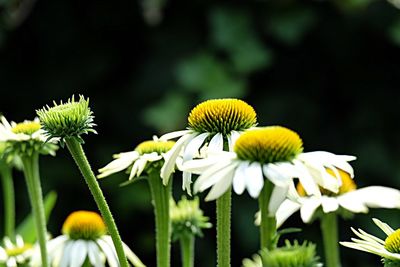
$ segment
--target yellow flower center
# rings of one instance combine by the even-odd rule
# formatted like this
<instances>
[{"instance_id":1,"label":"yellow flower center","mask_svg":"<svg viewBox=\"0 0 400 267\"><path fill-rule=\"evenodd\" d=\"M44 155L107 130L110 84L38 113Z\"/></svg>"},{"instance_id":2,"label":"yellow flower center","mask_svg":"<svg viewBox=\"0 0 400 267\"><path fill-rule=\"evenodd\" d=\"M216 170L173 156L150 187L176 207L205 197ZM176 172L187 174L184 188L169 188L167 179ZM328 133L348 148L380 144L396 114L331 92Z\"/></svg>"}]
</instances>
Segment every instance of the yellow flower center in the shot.
<instances>
[{"instance_id":1,"label":"yellow flower center","mask_svg":"<svg viewBox=\"0 0 400 267\"><path fill-rule=\"evenodd\" d=\"M40 123L36 122L27 121L25 122L19 123L16 125L11 129L13 133L18 134L22 133L23 134L31 135L40 129L41 127Z\"/></svg>"},{"instance_id":2,"label":"yellow flower center","mask_svg":"<svg viewBox=\"0 0 400 267\"><path fill-rule=\"evenodd\" d=\"M168 152L173 146L176 143L173 141L145 141L141 143L134 149L141 155L149 153L156 152L159 154Z\"/></svg>"},{"instance_id":3,"label":"yellow flower center","mask_svg":"<svg viewBox=\"0 0 400 267\"><path fill-rule=\"evenodd\" d=\"M400 253L400 229L397 229L397 230L388 236L385 241L385 249L388 251L392 253Z\"/></svg>"},{"instance_id":4,"label":"yellow flower center","mask_svg":"<svg viewBox=\"0 0 400 267\"><path fill-rule=\"evenodd\" d=\"M22 254L29 249L32 248L32 245L28 244L23 245L25 246L19 247L9 248L5 249L6 254L10 257L18 256L18 255Z\"/></svg>"},{"instance_id":5,"label":"yellow flower center","mask_svg":"<svg viewBox=\"0 0 400 267\"><path fill-rule=\"evenodd\" d=\"M256 125L257 121L254 109L244 101L236 99L215 99L213 100L208 100L197 105L190 113L188 119L189 128L190 128L198 132L221 133L225 136L229 134L232 130L241 131Z\"/></svg>"},{"instance_id":6,"label":"yellow flower center","mask_svg":"<svg viewBox=\"0 0 400 267\"><path fill-rule=\"evenodd\" d=\"M339 189L338 193L335 193L324 188L320 187L321 194L329 196L334 196L341 195L345 193L353 191L357 189L357 186L354 181L347 172L344 171L340 169L337 169L339 173L342 184ZM297 190L300 196L305 196L307 195L301 183L297 183ZM330 174L336 177L334 173L331 169L327 168L326 171Z\"/></svg>"},{"instance_id":7,"label":"yellow flower center","mask_svg":"<svg viewBox=\"0 0 400 267\"><path fill-rule=\"evenodd\" d=\"M262 163L269 163L285 161L289 161L299 154L303 151L302 141L298 134L291 130L280 126L271 126L258 129L250 130L245 132L239 137L234 146L234 149L239 159L252 161L256 161Z\"/></svg>"},{"instance_id":8,"label":"yellow flower center","mask_svg":"<svg viewBox=\"0 0 400 267\"><path fill-rule=\"evenodd\" d=\"M77 211L70 214L65 221L62 228L62 232L67 235L72 239L79 239L94 240L106 234L106 227L100 215L94 212L88 211Z\"/></svg>"}]
</instances>

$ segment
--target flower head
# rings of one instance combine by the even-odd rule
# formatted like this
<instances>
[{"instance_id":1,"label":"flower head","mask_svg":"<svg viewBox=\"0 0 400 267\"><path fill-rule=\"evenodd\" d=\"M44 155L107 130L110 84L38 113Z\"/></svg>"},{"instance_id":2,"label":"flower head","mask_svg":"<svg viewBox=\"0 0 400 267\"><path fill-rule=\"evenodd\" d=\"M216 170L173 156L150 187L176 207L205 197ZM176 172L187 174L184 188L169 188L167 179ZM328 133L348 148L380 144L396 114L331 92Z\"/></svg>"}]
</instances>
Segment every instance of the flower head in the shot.
<instances>
[{"instance_id":1,"label":"flower head","mask_svg":"<svg viewBox=\"0 0 400 267\"><path fill-rule=\"evenodd\" d=\"M320 187L321 196L311 196L306 193L301 183L298 183L296 189L291 189L291 195L297 195L290 199L286 199L279 208L277 212L277 224L280 225L295 212L300 209L300 212L303 222L308 223L313 219L318 212L328 213L332 212L359 213L367 213L370 208L395 208L400 209L400 190L379 186L371 186L358 189L354 181L347 172L338 169L340 183L340 187L337 193ZM333 170L327 169L326 172L333 174Z\"/></svg>"},{"instance_id":2,"label":"flower head","mask_svg":"<svg viewBox=\"0 0 400 267\"><path fill-rule=\"evenodd\" d=\"M3 241L4 245L2 248L0 245L0 263L4 264L8 267L16 267L20 264L24 263L28 261L32 253L32 245L24 242L22 236L16 235L16 241L14 244L8 237L4 237Z\"/></svg>"},{"instance_id":3,"label":"flower head","mask_svg":"<svg viewBox=\"0 0 400 267\"><path fill-rule=\"evenodd\" d=\"M94 115L89 106L89 99L85 99L84 96L80 95L79 101L75 101L74 95L65 104L61 101L58 105L55 101L53 107L46 106L36 111L43 129L48 137L49 138L57 137L60 138L60 142L63 146L64 138L76 138L83 143L82 134L88 134L89 132L96 133L96 131L92 128L96 125L93 122Z\"/></svg>"},{"instance_id":4,"label":"flower head","mask_svg":"<svg viewBox=\"0 0 400 267\"><path fill-rule=\"evenodd\" d=\"M170 216L172 227L172 236L173 240L178 240L182 235L198 236L202 236L202 229L207 228L211 228L212 224L208 222L209 218L203 215L203 211L199 208L199 200L197 197L192 200L188 200L184 197L176 204L173 199L171 199L170 210Z\"/></svg>"},{"instance_id":5,"label":"flower head","mask_svg":"<svg viewBox=\"0 0 400 267\"><path fill-rule=\"evenodd\" d=\"M394 230L388 225L384 223L377 219L373 219L373 222L386 234L386 238L387 239L383 240L368 233L360 229L356 230L352 227L351 229L358 238L352 238L352 242L340 242L341 245L358 250L378 255L384 258L385 266L397 266L400 262L400 229Z\"/></svg>"},{"instance_id":6,"label":"flower head","mask_svg":"<svg viewBox=\"0 0 400 267\"><path fill-rule=\"evenodd\" d=\"M320 267L323 265L319 262L319 258L316 254L316 246L311 243L305 242L300 245L296 239L292 245L287 239L284 247L280 247L270 251L266 249L261 250L259 254L254 255L252 260L246 258L243 262L243 267L262 267L266 266L271 267Z\"/></svg>"},{"instance_id":7,"label":"flower head","mask_svg":"<svg viewBox=\"0 0 400 267\"><path fill-rule=\"evenodd\" d=\"M155 137L154 136L154 140L145 141L141 143L136 147L134 151L120 153L113 156L115 160L111 162L104 167L99 170L100 174L96 177L102 178L125 169L129 169L130 174L129 179L130 180L134 177L139 177L144 171L148 171L154 169L160 169L164 161L164 156L173 146L176 143L172 141L166 141L160 140Z\"/></svg>"},{"instance_id":8,"label":"flower head","mask_svg":"<svg viewBox=\"0 0 400 267\"><path fill-rule=\"evenodd\" d=\"M234 190L237 194L242 194L246 188L252 198L258 197L264 185L264 177L275 185L271 198L269 210L273 214L285 198L293 178L298 178L302 183L306 192L313 195L321 195L318 185L338 191L339 184L336 178L328 173L319 171L325 164L336 170L335 165L346 166L346 170L353 168L345 161L349 158L338 159L338 156L332 154L328 157L324 152L318 152L324 155L327 160L319 162L313 161L313 157L307 156L303 152L302 141L297 133L284 127L278 126L271 126L247 130L236 141L233 148L233 152L223 152L211 154L206 159L193 160L183 164L182 169L189 172L200 174L194 185L195 192L201 192L212 187L205 200L212 200L218 198L232 185Z\"/></svg>"},{"instance_id":9,"label":"flower head","mask_svg":"<svg viewBox=\"0 0 400 267\"><path fill-rule=\"evenodd\" d=\"M43 154L48 154L55 155L55 151L57 150L57 146L54 144L55 140L51 140L50 142L46 142L47 139L44 132L41 128L38 117L31 121L27 120L19 123L13 122L9 123L5 117L1 115L0 130L0 141L2 148L3 156L9 164L15 157L13 156L31 155L35 152Z\"/></svg>"},{"instance_id":10,"label":"flower head","mask_svg":"<svg viewBox=\"0 0 400 267\"><path fill-rule=\"evenodd\" d=\"M166 159L160 174L163 179L164 184L167 184L171 174L174 170L177 158L181 155L184 162L199 156L200 150L205 147L209 152L233 150L233 144L240 134L242 132L257 125L256 113L252 107L242 100L234 99L215 99L208 100L197 105L190 113L188 119L188 130L174 132L163 135L160 139L168 140L179 137L175 145L166 155ZM182 188L186 190L190 195L191 174L184 171Z\"/></svg>"},{"instance_id":11,"label":"flower head","mask_svg":"<svg viewBox=\"0 0 400 267\"><path fill-rule=\"evenodd\" d=\"M104 267L106 262L111 266L120 266L118 261L117 256L111 237L106 234L106 227L100 215L94 212L88 211L77 211L70 214L67 218L62 228L63 235L57 237L49 241L47 245L49 260L52 266L74 266L78 267L85 266L85 262L89 263L93 266L100 266ZM123 244L125 253L129 261L135 266L144 267L143 263L140 260L129 248L127 245ZM36 251L31 260L31 266L41 266L39 251Z\"/></svg>"}]
</instances>

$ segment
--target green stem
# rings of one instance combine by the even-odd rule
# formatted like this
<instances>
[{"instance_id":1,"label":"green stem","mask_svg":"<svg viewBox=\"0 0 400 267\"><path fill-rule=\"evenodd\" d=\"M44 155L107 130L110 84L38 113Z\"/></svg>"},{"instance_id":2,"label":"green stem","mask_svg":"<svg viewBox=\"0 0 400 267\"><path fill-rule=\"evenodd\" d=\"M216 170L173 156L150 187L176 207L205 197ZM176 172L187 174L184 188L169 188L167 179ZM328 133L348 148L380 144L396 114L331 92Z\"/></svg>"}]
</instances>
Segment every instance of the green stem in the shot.
<instances>
[{"instance_id":1,"label":"green stem","mask_svg":"<svg viewBox=\"0 0 400 267\"><path fill-rule=\"evenodd\" d=\"M338 229L337 218L336 213L332 212L328 213L322 215L321 222L321 228L324 246L325 257L326 265L328 267L341 267L340 260L339 248L338 237Z\"/></svg>"},{"instance_id":2,"label":"green stem","mask_svg":"<svg viewBox=\"0 0 400 267\"><path fill-rule=\"evenodd\" d=\"M231 188L220 197L216 201L216 206L217 228L217 267L230 267L230 254L231 224Z\"/></svg>"},{"instance_id":3,"label":"green stem","mask_svg":"<svg viewBox=\"0 0 400 267\"><path fill-rule=\"evenodd\" d=\"M170 201L172 194L172 180L171 178L167 186L163 185L159 172L153 171L149 173L148 179L152 197L153 203L155 216L156 234L156 241L157 263L158 267L170 267L170 245L171 227L169 211L169 207Z\"/></svg>"},{"instance_id":4,"label":"green stem","mask_svg":"<svg viewBox=\"0 0 400 267\"><path fill-rule=\"evenodd\" d=\"M276 244L275 240L276 232L276 220L275 216L270 216L268 208L272 192L274 185L266 179L263 188L259 196L259 207L261 215L260 234L260 243L261 249L266 248L269 250L275 248Z\"/></svg>"},{"instance_id":5,"label":"green stem","mask_svg":"<svg viewBox=\"0 0 400 267\"><path fill-rule=\"evenodd\" d=\"M182 261L182 267L194 267L194 255L195 237L192 235L185 235L180 238L180 242Z\"/></svg>"},{"instance_id":6,"label":"green stem","mask_svg":"<svg viewBox=\"0 0 400 267\"><path fill-rule=\"evenodd\" d=\"M75 138L66 138L65 141L70 152L81 172L90 190L99 209L107 227L109 233L112 238L117 254L121 267L127 267L129 266L123 249L123 245L116 225L108 205L100 187L92 170L81 145L79 141Z\"/></svg>"},{"instance_id":7,"label":"green stem","mask_svg":"<svg viewBox=\"0 0 400 267\"><path fill-rule=\"evenodd\" d=\"M15 230L15 200L14 185L12 175L12 171L10 167L4 162L0 161L0 171L2 179L3 194L4 208L4 235L12 239L14 238Z\"/></svg>"},{"instance_id":8,"label":"green stem","mask_svg":"<svg viewBox=\"0 0 400 267\"><path fill-rule=\"evenodd\" d=\"M47 253L46 244L46 234L47 234L45 213L39 172L39 153L35 152L30 156L26 155L21 157L23 165L24 174L26 181L31 204L32 208L32 212L34 219L36 230L37 237L40 249L42 263L41 267L47 267L48 265Z\"/></svg>"}]
</instances>

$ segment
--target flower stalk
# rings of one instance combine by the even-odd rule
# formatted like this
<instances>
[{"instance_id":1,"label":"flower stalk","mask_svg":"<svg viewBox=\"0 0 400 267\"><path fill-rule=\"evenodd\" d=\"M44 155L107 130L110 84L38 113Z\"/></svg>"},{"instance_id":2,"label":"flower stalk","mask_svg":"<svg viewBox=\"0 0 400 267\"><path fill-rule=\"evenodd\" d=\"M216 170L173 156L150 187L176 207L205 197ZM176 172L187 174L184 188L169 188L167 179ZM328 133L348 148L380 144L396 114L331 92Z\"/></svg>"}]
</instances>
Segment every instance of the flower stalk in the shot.
<instances>
[{"instance_id":1,"label":"flower stalk","mask_svg":"<svg viewBox=\"0 0 400 267\"><path fill-rule=\"evenodd\" d=\"M185 267L194 267L194 257L195 237L192 235L185 235L180 238L180 246L181 250L182 266Z\"/></svg>"},{"instance_id":2,"label":"flower stalk","mask_svg":"<svg viewBox=\"0 0 400 267\"><path fill-rule=\"evenodd\" d=\"M12 175L12 171L11 167L4 162L0 160L0 172L2 184L3 191L4 211L4 235L13 238L15 234L15 198L14 185Z\"/></svg>"},{"instance_id":3,"label":"flower stalk","mask_svg":"<svg viewBox=\"0 0 400 267\"><path fill-rule=\"evenodd\" d=\"M170 213L170 201L172 194L172 178L165 187L161 178L160 177L159 171L153 170L148 172L149 176L148 179L152 197L152 201L154 208L155 217L156 239L157 267L169 267L170 265L171 230Z\"/></svg>"},{"instance_id":4,"label":"flower stalk","mask_svg":"<svg viewBox=\"0 0 400 267\"><path fill-rule=\"evenodd\" d=\"M110 235L113 241L121 267L127 267L129 266L123 249L123 245L116 225L108 205L100 187L93 172L87 159L79 139L74 137L68 137L70 138L65 138L65 142L70 152L81 172L90 190L99 209L104 220Z\"/></svg>"},{"instance_id":5,"label":"flower stalk","mask_svg":"<svg viewBox=\"0 0 400 267\"><path fill-rule=\"evenodd\" d=\"M276 224L276 220L275 216L271 216L269 213L269 204L272 192L274 186L269 180L265 180L263 188L258 199L259 203L259 208L261 216L260 231L260 243L261 249L266 248L269 250L271 250L275 248Z\"/></svg>"},{"instance_id":6,"label":"flower stalk","mask_svg":"<svg viewBox=\"0 0 400 267\"><path fill-rule=\"evenodd\" d=\"M341 267L340 260L339 246L338 237L338 230L337 217L336 213L332 212L330 213L326 213L322 215L321 222L321 228L324 247L325 261L327 267Z\"/></svg>"},{"instance_id":7,"label":"flower stalk","mask_svg":"<svg viewBox=\"0 0 400 267\"><path fill-rule=\"evenodd\" d=\"M47 232L45 215L42 192L40 180L39 167L39 152L33 152L32 156L26 155L20 156L23 164L23 170L26 181L29 196L32 208L32 212L34 219L36 229L37 239L39 244L41 256L42 267L48 267L48 262L46 242L46 236Z\"/></svg>"},{"instance_id":8,"label":"flower stalk","mask_svg":"<svg viewBox=\"0 0 400 267\"><path fill-rule=\"evenodd\" d=\"M216 200L216 205L217 227L217 267L230 267L230 257L231 249L230 245L231 239L231 189L228 189L223 195Z\"/></svg>"}]
</instances>

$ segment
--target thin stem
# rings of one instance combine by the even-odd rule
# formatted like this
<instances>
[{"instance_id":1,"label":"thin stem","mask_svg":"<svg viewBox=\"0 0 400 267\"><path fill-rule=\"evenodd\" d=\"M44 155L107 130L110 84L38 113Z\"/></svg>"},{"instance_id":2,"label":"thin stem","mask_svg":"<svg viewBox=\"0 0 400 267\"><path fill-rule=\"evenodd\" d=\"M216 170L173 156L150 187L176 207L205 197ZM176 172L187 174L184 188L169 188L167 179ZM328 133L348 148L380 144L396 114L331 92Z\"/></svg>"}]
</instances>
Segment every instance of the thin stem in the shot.
<instances>
[{"instance_id":1,"label":"thin stem","mask_svg":"<svg viewBox=\"0 0 400 267\"><path fill-rule=\"evenodd\" d=\"M328 267L341 267L340 260L339 248L338 237L338 229L337 218L336 213L332 212L328 213L322 215L321 222L321 228L324 246L325 257L326 265Z\"/></svg>"},{"instance_id":2,"label":"thin stem","mask_svg":"<svg viewBox=\"0 0 400 267\"><path fill-rule=\"evenodd\" d=\"M194 253L195 241L195 237L192 235L185 235L180 238L180 244L182 260L182 267L194 267Z\"/></svg>"},{"instance_id":3,"label":"thin stem","mask_svg":"<svg viewBox=\"0 0 400 267\"><path fill-rule=\"evenodd\" d=\"M259 207L261 215L260 234L260 241L261 249L266 248L269 250L273 249L276 245L275 239L276 233L276 220L275 216L271 216L269 213L269 204L273 188L274 185L269 181L265 180L264 186L259 196Z\"/></svg>"},{"instance_id":4,"label":"thin stem","mask_svg":"<svg viewBox=\"0 0 400 267\"><path fill-rule=\"evenodd\" d=\"M15 230L15 200L14 185L12 175L12 169L4 162L0 161L0 170L2 182L3 191L4 211L4 235L12 239L14 238Z\"/></svg>"},{"instance_id":5,"label":"thin stem","mask_svg":"<svg viewBox=\"0 0 400 267\"><path fill-rule=\"evenodd\" d=\"M163 185L159 172L153 171L149 173L148 179L152 197L153 203L155 216L156 234L156 241L157 263L158 267L170 267L170 245L171 227L169 211L169 207L170 201L172 194L172 180L171 178L167 186Z\"/></svg>"},{"instance_id":6,"label":"thin stem","mask_svg":"<svg viewBox=\"0 0 400 267\"><path fill-rule=\"evenodd\" d=\"M231 222L231 188L220 197L216 201L217 230L217 267L230 267L230 256Z\"/></svg>"},{"instance_id":7,"label":"thin stem","mask_svg":"<svg viewBox=\"0 0 400 267\"><path fill-rule=\"evenodd\" d=\"M117 254L121 267L127 267L129 266L125 255L122 242L116 225L108 205L100 187L92 170L81 145L76 138L66 138L65 141L70 152L81 172L90 190L99 209L107 227L109 233L112 238Z\"/></svg>"},{"instance_id":8,"label":"thin stem","mask_svg":"<svg viewBox=\"0 0 400 267\"><path fill-rule=\"evenodd\" d=\"M40 180L39 169L39 155L36 151L30 156L26 155L21 157L23 165L24 174L26 181L31 204L32 208L32 212L34 219L36 229L37 237L40 249L41 255L42 267L47 267L48 265L47 253L46 242L46 234L47 234L45 213L44 208L42 192Z\"/></svg>"}]
</instances>

